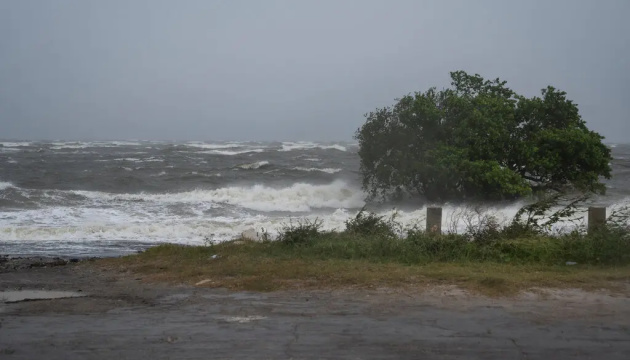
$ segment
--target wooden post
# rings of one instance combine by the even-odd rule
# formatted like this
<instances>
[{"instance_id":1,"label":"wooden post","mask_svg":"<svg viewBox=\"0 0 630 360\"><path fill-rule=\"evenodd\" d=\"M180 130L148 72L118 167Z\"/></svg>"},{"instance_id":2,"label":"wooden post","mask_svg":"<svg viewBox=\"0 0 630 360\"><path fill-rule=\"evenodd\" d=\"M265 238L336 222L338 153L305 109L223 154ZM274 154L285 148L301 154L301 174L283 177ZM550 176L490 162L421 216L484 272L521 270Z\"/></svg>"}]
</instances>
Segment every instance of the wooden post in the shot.
<instances>
[{"instance_id":1,"label":"wooden post","mask_svg":"<svg viewBox=\"0 0 630 360\"><path fill-rule=\"evenodd\" d=\"M589 207L588 212L588 232L590 233L598 227L606 224L606 207Z\"/></svg>"},{"instance_id":2,"label":"wooden post","mask_svg":"<svg viewBox=\"0 0 630 360\"><path fill-rule=\"evenodd\" d=\"M426 225L426 229L427 233L441 234L442 216L442 208L436 207L428 207L427 210Z\"/></svg>"}]
</instances>

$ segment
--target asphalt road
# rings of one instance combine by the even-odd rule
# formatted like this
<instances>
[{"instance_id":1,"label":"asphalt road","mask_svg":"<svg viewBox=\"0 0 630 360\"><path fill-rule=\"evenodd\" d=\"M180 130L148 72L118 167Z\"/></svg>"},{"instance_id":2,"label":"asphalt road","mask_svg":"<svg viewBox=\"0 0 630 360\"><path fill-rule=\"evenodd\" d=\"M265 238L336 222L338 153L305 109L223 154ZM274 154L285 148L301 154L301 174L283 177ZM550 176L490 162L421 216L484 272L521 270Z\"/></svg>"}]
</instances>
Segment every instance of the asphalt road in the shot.
<instances>
[{"instance_id":1,"label":"asphalt road","mask_svg":"<svg viewBox=\"0 0 630 360\"><path fill-rule=\"evenodd\" d=\"M437 288L419 292L387 290L345 290L308 292L294 291L263 294L255 293L235 293L220 289L145 284L138 280L117 274L105 274L78 266L68 266L49 269L26 269L0 274L0 290L35 289L50 289L82 292L86 297L0 304L0 359L347 359L630 359L630 301L626 295L593 294L574 290L527 294L511 299L491 299L467 294L452 287Z\"/></svg>"}]
</instances>

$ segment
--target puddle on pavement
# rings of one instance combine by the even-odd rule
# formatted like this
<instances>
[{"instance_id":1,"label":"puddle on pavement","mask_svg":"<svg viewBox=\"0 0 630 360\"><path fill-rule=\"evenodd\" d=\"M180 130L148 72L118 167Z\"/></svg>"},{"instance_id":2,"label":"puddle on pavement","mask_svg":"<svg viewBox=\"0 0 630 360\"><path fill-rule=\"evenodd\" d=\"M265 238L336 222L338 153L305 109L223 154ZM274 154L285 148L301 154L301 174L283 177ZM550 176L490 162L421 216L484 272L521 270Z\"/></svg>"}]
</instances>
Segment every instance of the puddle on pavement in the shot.
<instances>
[{"instance_id":1,"label":"puddle on pavement","mask_svg":"<svg viewBox=\"0 0 630 360\"><path fill-rule=\"evenodd\" d=\"M18 290L16 291L0 291L0 303L13 303L25 301L40 300L47 300L67 298L82 297L88 296L86 294L77 292L65 291L57 291L35 290Z\"/></svg>"}]
</instances>

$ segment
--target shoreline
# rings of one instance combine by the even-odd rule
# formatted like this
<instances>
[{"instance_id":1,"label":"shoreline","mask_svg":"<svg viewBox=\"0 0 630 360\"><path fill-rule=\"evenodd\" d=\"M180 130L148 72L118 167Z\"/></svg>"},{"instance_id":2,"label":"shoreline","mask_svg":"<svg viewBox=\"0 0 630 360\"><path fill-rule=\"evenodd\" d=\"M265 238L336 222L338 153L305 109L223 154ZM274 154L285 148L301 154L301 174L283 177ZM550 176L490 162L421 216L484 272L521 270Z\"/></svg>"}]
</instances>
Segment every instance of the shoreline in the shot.
<instances>
[{"instance_id":1,"label":"shoreline","mask_svg":"<svg viewBox=\"0 0 630 360\"><path fill-rule=\"evenodd\" d=\"M85 258L54 256L26 256L0 255L0 274L4 272L17 271L35 268L49 268L61 266L65 266L69 264L73 264L81 262L99 259L95 257Z\"/></svg>"}]
</instances>

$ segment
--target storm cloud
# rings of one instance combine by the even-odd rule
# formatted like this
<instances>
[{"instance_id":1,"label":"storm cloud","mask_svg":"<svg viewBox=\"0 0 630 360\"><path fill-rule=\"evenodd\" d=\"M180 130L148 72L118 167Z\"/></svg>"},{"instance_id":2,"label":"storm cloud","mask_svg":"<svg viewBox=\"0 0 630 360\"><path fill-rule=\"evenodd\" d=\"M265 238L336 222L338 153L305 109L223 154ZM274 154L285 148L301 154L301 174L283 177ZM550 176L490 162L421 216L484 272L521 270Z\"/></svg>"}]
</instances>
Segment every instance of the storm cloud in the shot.
<instances>
[{"instance_id":1,"label":"storm cloud","mask_svg":"<svg viewBox=\"0 0 630 360\"><path fill-rule=\"evenodd\" d=\"M461 69L490 78L502 77L515 90L531 97L548 84L562 89L576 102L589 126L607 137L607 142L630 142L630 20L630 2L626 0L505 1L333 0L306 1L284 0L93 1L83 0L0 1L0 138L11 139L320 140L349 140L364 120L363 113L394 103L394 99L410 92L449 86L449 71Z\"/></svg>"}]
</instances>

